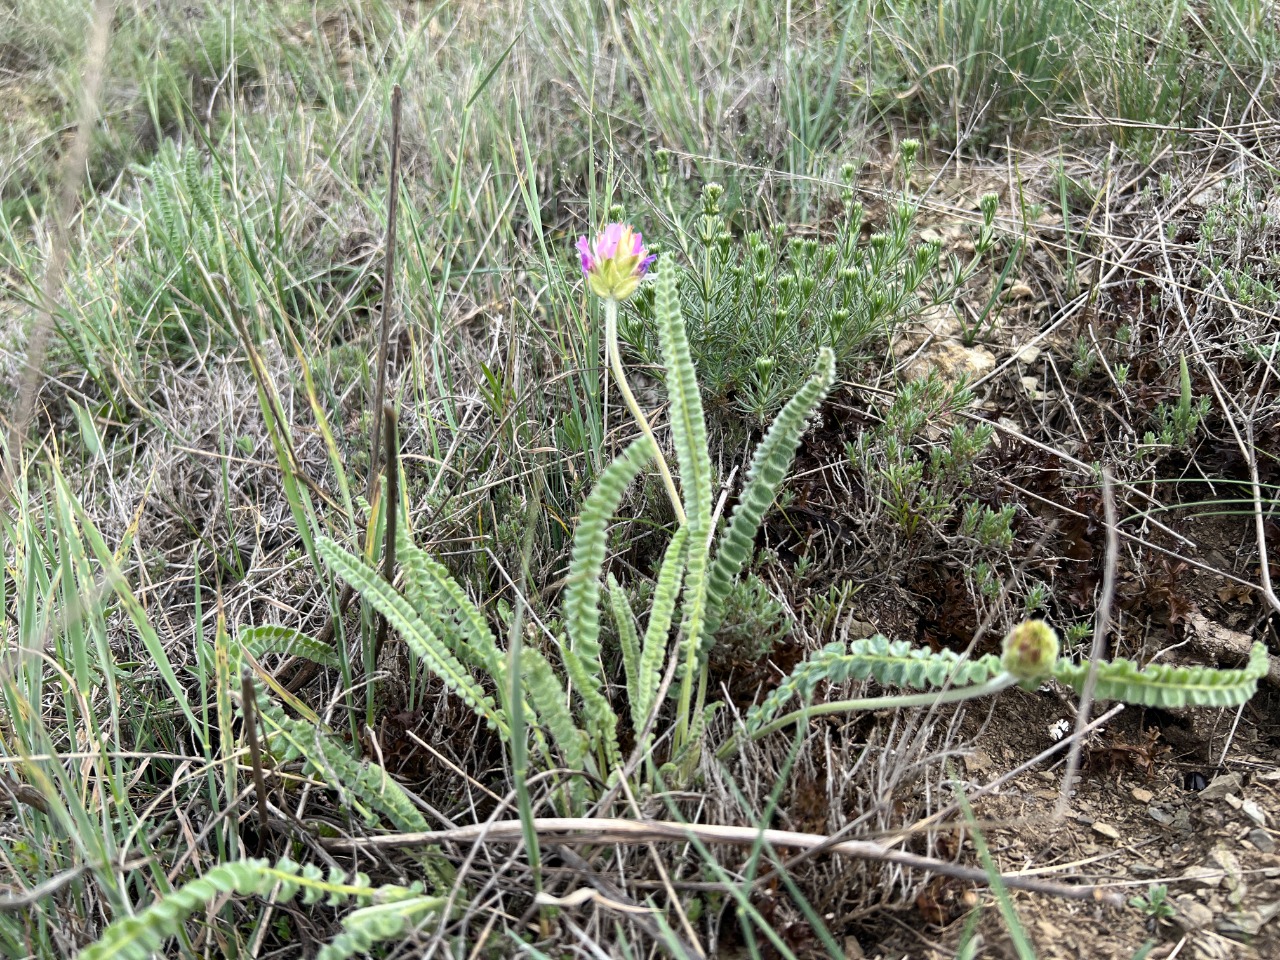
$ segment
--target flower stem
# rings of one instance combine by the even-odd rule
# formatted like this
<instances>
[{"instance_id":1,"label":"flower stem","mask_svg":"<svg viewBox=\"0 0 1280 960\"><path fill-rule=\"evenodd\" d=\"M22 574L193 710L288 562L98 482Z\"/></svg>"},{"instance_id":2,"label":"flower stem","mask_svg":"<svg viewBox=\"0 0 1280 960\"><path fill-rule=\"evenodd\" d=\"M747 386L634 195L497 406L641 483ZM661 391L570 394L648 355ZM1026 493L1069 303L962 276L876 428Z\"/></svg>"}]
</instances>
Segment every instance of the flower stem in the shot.
<instances>
[{"instance_id":1,"label":"flower stem","mask_svg":"<svg viewBox=\"0 0 1280 960\"><path fill-rule=\"evenodd\" d=\"M682 526L686 521L686 516L676 485L649 423L640 408L631 390L622 365L617 333L617 302L612 299L604 299L606 335L606 349L607 359L624 401L643 433L652 442L657 464L677 519Z\"/></svg>"},{"instance_id":2,"label":"flower stem","mask_svg":"<svg viewBox=\"0 0 1280 960\"><path fill-rule=\"evenodd\" d=\"M914 707L929 707L966 700L997 693L1016 684L1018 679L1009 673L1002 673L982 683L970 686L954 687L943 692L928 692L829 702L800 708L747 734L746 739L756 740L797 722L819 716L856 711ZM736 735L717 750L717 758L722 760L735 755L742 741Z\"/></svg>"}]
</instances>

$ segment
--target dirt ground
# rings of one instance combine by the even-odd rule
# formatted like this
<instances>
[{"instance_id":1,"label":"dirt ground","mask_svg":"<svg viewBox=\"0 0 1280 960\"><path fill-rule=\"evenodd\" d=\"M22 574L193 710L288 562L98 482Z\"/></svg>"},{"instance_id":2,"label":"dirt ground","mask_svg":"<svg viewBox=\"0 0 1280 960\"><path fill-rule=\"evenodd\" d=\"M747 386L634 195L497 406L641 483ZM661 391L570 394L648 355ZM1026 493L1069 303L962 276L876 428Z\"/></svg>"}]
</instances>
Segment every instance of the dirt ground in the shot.
<instances>
[{"instance_id":1,"label":"dirt ground","mask_svg":"<svg viewBox=\"0 0 1280 960\"><path fill-rule=\"evenodd\" d=\"M1274 668L1243 711L1211 709L1172 711L1128 707L1087 739L1081 780L1060 818L1054 816L1065 776L1065 751L1005 783L975 803L975 813L1002 871L1096 885L1130 900L1167 885L1167 909L1154 917L1150 911L1015 892L1013 902L1040 958L1280 958L1280 861L1276 845L1280 812L1280 674L1272 643ZM1008 427L969 492L988 502L1018 502L1026 543L1041 538L1024 569L1052 584L1051 621L1092 621L1106 548L1101 499L1076 477L1060 453L1088 462L1115 456L1129 397L1113 393L1101 373L1072 370L1072 351L1083 335L1097 344L1166 322L1124 283L1109 286L1074 323L1045 324L1065 280L1052 247L1030 242L1022 275L1008 279L1001 320L973 347L962 346L955 318L934 313L900 334L893 351L907 380L932 370L977 381L978 415ZM1119 556L1114 620L1108 656L1238 668L1254 640L1274 641L1273 619L1250 586L1259 576L1251 512L1229 515L1176 507L1195 496L1172 494L1164 528L1147 527L1148 545L1125 544ZM775 532L783 558L806 541L820 544L825 561L860 584L850 615L861 627L935 647L963 648L983 617L955 556L878 551L880 567L867 563L859 539L856 476L843 488L825 478L834 451L876 420L866 413L871 392L854 385L835 397L801 457L797 480L790 514ZM953 958L973 905L984 904L976 956L1018 956L990 891L936 877L906 913L884 911L844 944L848 957ZM1035 756L1075 728L1077 696L1052 683L1033 693L1015 690L988 710L971 705L964 724L973 745L963 760L971 793ZM1165 462L1155 474L1190 484L1239 469L1220 420L1192 462ZM997 183L979 178L976 186L958 182L948 198L958 209ZM949 248L963 249L965 228L941 216L934 225ZM958 860L978 865L972 838L965 837ZM990 297L990 286L970 292L970 308ZM1087 282L1098 265L1085 261L1076 276ZM1090 714L1096 718L1115 705L1101 701ZM1214 318L1205 312L1203 330L1207 343Z\"/></svg>"}]
</instances>

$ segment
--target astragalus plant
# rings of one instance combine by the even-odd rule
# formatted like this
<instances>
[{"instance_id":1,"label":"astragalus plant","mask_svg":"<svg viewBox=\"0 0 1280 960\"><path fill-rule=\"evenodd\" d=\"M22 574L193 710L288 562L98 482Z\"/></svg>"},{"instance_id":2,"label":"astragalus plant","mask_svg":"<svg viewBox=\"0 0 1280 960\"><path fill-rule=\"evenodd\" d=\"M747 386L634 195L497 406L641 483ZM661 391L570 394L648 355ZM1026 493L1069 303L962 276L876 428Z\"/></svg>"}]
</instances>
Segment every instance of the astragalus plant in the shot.
<instances>
[{"instance_id":1,"label":"astragalus plant","mask_svg":"<svg viewBox=\"0 0 1280 960\"><path fill-rule=\"evenodd\" d=\"M679 266L666 260L654 270L655 313L664 365L675 476L668 471L652 430L627 386L616 341L617 302L633 294L654 264L639 235L623 224L610 224L593 241L580 240L579 252L589 288L604 300L608 362L642 432L609 463L581 507L561 607L560 625L553 648L522 647L518 684L511 684L510 650L503 650L483 613L439 563L403 536L399 548L405 590L398 591L367 563L332 540L322 541L319 549L326 562L396 628L415 655L508 743L514 734L513 711L528 720L533 747L549 765L588 771L598 783L611 784L624 766L618 727L630 723L635 756L648 760L648 746L666 732L668 775L687 776L700 753L705 724L708 654L732 586L751 557L756 532L789 469L807 421L835 380L835 359L831 349L820 349L810 377L778 414L756 450L743 488L726 526L717 533L712 524L713 475L697 374L690 352L677 289ZM640 617L612 576L605 583L608 526L629 486L648 465L657 463L679 522L669 540L647 611ZM601 644L601 620L605 597L620 643L624 676L618 684L608 674ZM666 666L674 667L670 706L661 691ZM569 807L580 807L586 799L578 779L569 794Z\"/></svg>"}]
</instances>

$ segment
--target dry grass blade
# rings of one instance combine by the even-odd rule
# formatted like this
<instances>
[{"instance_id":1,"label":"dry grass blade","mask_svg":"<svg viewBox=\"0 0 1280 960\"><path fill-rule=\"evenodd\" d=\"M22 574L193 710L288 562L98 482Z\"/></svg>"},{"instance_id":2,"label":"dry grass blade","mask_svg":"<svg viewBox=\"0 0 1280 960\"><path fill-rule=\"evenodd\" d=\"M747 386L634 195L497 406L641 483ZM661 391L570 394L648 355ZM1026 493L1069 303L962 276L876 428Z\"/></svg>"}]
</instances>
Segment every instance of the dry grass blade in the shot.
<instances>
[{"instance_id":1,"label":"dry grass blade","mask_svg":"<svg viewBox=\"0 0 1280 960\"><path fill-rule=\"evenodd\" d=\"M82 191L104 75L116 0L96 0L83 66L80 101L74 134L59 171L59 187L51 229L48 258L40 293L39 308L30 332L16 407L11 419L8 449L10 456L20 457L28 424L34 410L44 370L44 364L69 255L70 226Z\"/></svg>"},{"instance_id":2,"label":"dry grass blade","mask_svg":"<svg viewBox=\"0 0 1280 960\"><path fill-rule=\"evenodd\" d=\"M1084 745L1084 731L1088 725L1097 679L1097 666L1106 654L1106 637L1111 625L1111 612L1115 591L1115 580L1119 557L1119 542L1113 480L1105 468L1102 472L1102 493L1105 513L1106 535L1106 551L1104 573L1090 654L1090 670L1081 694L1076 716L1075 730L1059 797L1054 810L1054 817L1059 819L1064 816L1075 786Z\"/></svg>"}]
</instances>

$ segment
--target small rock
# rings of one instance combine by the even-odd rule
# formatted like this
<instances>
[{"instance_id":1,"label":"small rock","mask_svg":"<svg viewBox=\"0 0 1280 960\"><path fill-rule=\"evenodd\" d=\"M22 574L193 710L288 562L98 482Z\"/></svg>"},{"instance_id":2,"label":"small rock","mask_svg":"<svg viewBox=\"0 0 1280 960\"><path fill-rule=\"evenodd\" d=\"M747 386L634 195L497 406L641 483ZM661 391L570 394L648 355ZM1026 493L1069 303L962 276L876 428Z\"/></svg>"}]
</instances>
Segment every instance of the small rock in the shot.
<instances>
[{"instance_id":1,"label":"small rock","mask_svg":"<svg viewBox=\"0 0 1280 960\"><path fill-rule=\"evenodd\" d=\"M1213 183L1191 195L1189 199L1190 204L1199 207L1207 207L1214 204L1220 203L1226 192L1226 188L1218 183Z\"/></svg>"},{"instance_id":2,"label":"small rock","mask_svg":"<svg viewBox=\"0 0 1280 960\"><path fill-rule=\"evenodd\" d=\"M1210 855L1211 862L1219 866L1226 875L1226 882L1229 887L1239 883L1243 876L1240 864L1234 853L1225 845L1220 844L1213 849Z\"/></svg>"},{"instance_id":3,"label":"small rock","mask_svg":"<svg viewBox=\"0 0 1280 960\"><path fill-rule=\"evenodd\" d=\"M1275 851L1276 845L1267 830L1256 828L1249 832L1247 839L1252 843L1254 847L1263 853L1271 853Z\"/></svg>"},{"instance_id":4,"label":"small rock","mask_svg":"<svg viewBox=\"0 0 1280 960\"><path fill-rule=\"evenodd\" d=\"M871 637L875 635L879 632L875 624L868 621L864 621L856 619L851 619L845 622L848 628L848 637L851 639L863 639Z\"/></svg>"},{"instance_id":5,"label":"small rock","mask_svg":"<svg viewBox=\"0 0 1280 960\"><path fill-rule=\"evenodd\" d=\"M965 758L966 769L975 774L981 774L993 768L993 763L991 757L981 748L974 748Z\"/></svg>"},{"instance_id":6,"label":"small rock","mask_svg":"<svg viewBox=\"0 0 1280 960\"><path fill-rule=\"evenodd\" d=\"M1019 350L1016 356L1017 362L1027 365L1035 364L1041 354L1040 348L1034 345L1027 345Z\"/></svg>"},{"instance_id":7,"label":"small rock","mask_svg":"<svg viewBox=\"0 0 1280 960\"><path fill-rule=\"evenodd\" d=\"M1061 943L1065 940L1065 935L1060 927L1048 919L1040 918L1037 922L1038 929L1041 936L1040 942L1051 943Z\"/></svg>"},{"instance_id":8,"label":"small rock","mask_svg":"<svg viewBox=\"0 0 1280 960\"><path fill-rule=\"evenodd\" d=\"M1152 791L1136 787L1130 793L1136 801L1143 804L1147 804L1155 797Z\"/></svg>"},{"instance_id":9,"label":"small rock","mask_svg":"<svg viewBox=\"0 0 1280 960\"><path fill-rule=\"evenodd\" d=\"M963 377L971 381L979 378L995 368L997 359L987 348L980 346L970 348L953 341L943 341L933 345L929 350L909 363L902 371L903 380L923 379L931 371L937 372L942 379L951 384Z\"/></svg>"},{"instance_id":10,"label":"small rock","mask_svg":"<svg viewBox=\"0 0 1280 960\"><path fill-rule=\"evenodd\" d=\"M1241 792L1243 786L1240 776L1234 772L1217 776L1199 793L1199 797L1205 800L1222 799L1228 794Z\"/></svg>"},{"instance_id":11,"label":"small rock","mask_svg":"<svg viewBox=\"0 0 1280 960\"><path fill-rule=\"evenodd\" d=\"M1020 378L1020 382L1026 391L1034 396L1038 390L1040 381L1037 377L1031 376L1024 376Z\"/></svg>"},{"instance_id":12,"label":"small rock","mask_svg":"<svg viewBox=\"0 0 1280 960\"><path fill-rule=\"evenodd\" d=\"M1242 802L1240 809L1250 820L1260 827L1265 826L1267 818L1265 812L1252 800L1247 799Z\"/></svg>"},{"instance_id":13,"label":"small rock","mask_svg":"<svg viewBox=\"0 0 1280 960\"><path fill-rule=\"evenodd\" d=\"M1157 876L1160 872L1159 868L1155 867L1154 865L1139 861L1134 863L1129 866L1129 873L1135 877L1152 877Z\"/></svg>"},{"instance_id":14,"label":"small rock","mask_svg":"<svg viewBox=\"0 0 1280 960\"><path fill-rule=\"evenodd\" d=\"M1009 288L1008 293L1010 299L1017 300L1029 299L1033 296L1033 292L1030 286L1022 282L1016 282Z\"/></svg>"},{"instance_id":15,"label":"small rock","mask_svg":"<svg viewBox=\"0 0 1280 960\"><path fill-rule=\"evenodd\" d=\"M1233 794L1228 793L1223 798L1226 803L1233 809L1237 811L1241 809L1242 803L1241 799Z\"/></svg>"},{"instance_id":16,"label":"small rock","mask_svg":"<svg viewBox=\"0 0 1280 960\"><path fill-rule=\"evenodd\" d=\"M1186 932L1190 932L1211 926L1215 918L1212 910L1192 896L1184 894L1175 898L1173 904L1176 910L1174 922Z\"/></svg>"},{"instance_id":17,"label":"small rock","mask_svg":"<svg viewBox=\"0 0 1280 960\"><path fill-rule=\"evenodd\" d=\"M1150 806L1147 813L1157 822L1163 825L1168 825L1174 822L1174 816L1159 806Z\"/></svg>"},{"instance_id":18,"label":"small rock","mask_svg":"<svg viewBox=\"0 0 1280 960\"><path fill-rule=\"evenodd\" d=\"M1112 840L1119 840L1120 834L1116 828L1108 824L1099 821L1092 824L1092 828L1095 832Z\"/></svg>"},{"instance_id":19,"label":"small rock","mask_svg":"<svg viewBox=\"0 0 1280 960\"><path fill-rule=\"evenodd\" d=\"M1240 939L1251 939L1257 936L1263 926L1280 913L1280 900L1258 908L1250 909L1221 918L1217 922L1216 927L1218 931L1229 937Z\"/></svg>"}]
</instances>

